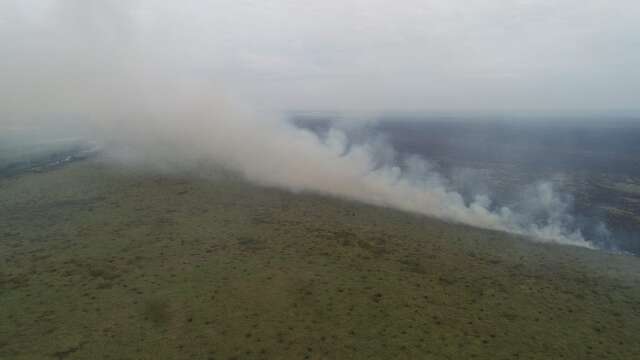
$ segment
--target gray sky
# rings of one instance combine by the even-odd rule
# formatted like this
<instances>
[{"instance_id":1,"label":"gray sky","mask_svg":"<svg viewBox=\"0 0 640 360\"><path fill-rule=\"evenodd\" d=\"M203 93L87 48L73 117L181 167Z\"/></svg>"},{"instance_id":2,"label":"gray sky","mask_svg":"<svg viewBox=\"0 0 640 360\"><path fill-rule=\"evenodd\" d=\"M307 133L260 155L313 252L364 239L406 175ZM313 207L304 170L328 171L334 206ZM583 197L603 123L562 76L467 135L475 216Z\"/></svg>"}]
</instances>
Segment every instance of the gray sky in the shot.
<instances>
[{"instance_id":1,"label":"gray sky","mask_svg":"<svg viewBox=\"0 0 640 360\"><path fill-rule=\"evenodd\" d=\"M47 62L59 60L68 65L71 57L78 57L73 66L82 68L84 62L106 66L126 48L127 55L118 59L126 62L133 52L147 64L162 63L166 71L179 75L207 79L228 94L254 106L281 109L344 110L410 110L466 111L479 110L519 111L619 111L640 109L640 2L633 0L379 0L267 1L233 0L195 1L0 0L0 53L7 72L17 63L32 64L31 73L52 71Z\"/></svg>"}]
</instances>

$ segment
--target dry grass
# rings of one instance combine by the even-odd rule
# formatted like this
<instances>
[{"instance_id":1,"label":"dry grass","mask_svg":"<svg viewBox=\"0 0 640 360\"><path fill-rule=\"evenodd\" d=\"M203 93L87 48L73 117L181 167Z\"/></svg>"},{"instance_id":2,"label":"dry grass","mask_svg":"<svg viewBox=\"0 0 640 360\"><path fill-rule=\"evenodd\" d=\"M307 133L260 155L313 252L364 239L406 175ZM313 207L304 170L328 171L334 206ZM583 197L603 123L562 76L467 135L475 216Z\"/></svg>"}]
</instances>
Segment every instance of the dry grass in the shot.
<instances>
[{"instance_id":1,"label":"dry grass","mask_svg":"<svg viewBox=\"0 0 640 360\"><path fill-rule=\"evenodd\" d=\"M311 195L295 195L276 190L255 187L223 177L210 180L165 177L106 167L96 161L85 161L49 172L0 180L0 359L56 358L171 359L365 358L500 359L631 359L640 357L640 263L638 259L575 248L531 243L503 234L450 224L400 212Z\"/></svg>"}]
</instances>

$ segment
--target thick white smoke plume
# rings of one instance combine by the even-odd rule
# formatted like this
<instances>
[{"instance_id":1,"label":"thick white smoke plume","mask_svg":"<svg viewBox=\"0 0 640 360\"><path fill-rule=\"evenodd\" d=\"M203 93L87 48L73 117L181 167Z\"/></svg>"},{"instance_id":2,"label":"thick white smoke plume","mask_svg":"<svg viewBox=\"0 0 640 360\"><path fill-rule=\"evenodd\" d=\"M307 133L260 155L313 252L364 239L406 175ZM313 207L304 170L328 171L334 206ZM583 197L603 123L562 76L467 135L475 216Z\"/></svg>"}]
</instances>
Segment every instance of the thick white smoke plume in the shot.
<instances>
[{"instance_id":1,"label":"thick white smoke plume","mask_svg":"<svg viewBox=\"0 0 640 360\"><path fill-rule=\"evenodd\" d=\"M123 145L134 153L129 155L136 161L162 162L167 166L174 161L184 164L194 160L206 159L238 172L254 183L300 191L311 191L399 209L475 226L525 235L538 240L591 247L579 230L573 227L567 203L557 196L549 184L541 184L533 187L529 196L532 202L520 208L532 211L516 211L507 207L496 207L488 196L479 194L469 202L425 161L417 157L406 157L401 164L381 163L378 154L391 151L386 145L375 142L353 145L341 131L332 130L322 138L271 116L255 114L221 95L220 86L215 87L187 71L189 61L166 55L166 44L153 37L154 31L133 30L137 27L123 20L122 8L103 5L108 2L70 1L50 10L55 14L36 26L23 19L5 21L0 26L4 42L0 64L6 70L0 79L0 129L28 124L41 127L78 129L107 144L117 144L111 149L122 155Z\"/></svg>"}]
</instances>

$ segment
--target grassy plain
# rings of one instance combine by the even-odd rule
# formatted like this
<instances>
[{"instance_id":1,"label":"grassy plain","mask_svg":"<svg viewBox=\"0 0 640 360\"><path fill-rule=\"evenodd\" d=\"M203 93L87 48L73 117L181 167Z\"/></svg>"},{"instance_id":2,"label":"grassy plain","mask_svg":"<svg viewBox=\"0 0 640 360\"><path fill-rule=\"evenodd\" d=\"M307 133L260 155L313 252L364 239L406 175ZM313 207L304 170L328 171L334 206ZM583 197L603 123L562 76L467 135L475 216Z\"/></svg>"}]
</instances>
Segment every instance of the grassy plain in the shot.
<instances>
[{"instance_id":1,"label":"grassy plain","mask_svg":"<svg viewBox=\"0 0 640 360\"><path fill-rule=\"evenodd\" d=\"M173 176L113 167L93 158L43 172L0 178L0 359L544 359L640 359L640 258L584 249L531 242L514 236L453 224L406 213L310 194L297 194L251 185L229 176Z\"/></svg>"}]
</instances>

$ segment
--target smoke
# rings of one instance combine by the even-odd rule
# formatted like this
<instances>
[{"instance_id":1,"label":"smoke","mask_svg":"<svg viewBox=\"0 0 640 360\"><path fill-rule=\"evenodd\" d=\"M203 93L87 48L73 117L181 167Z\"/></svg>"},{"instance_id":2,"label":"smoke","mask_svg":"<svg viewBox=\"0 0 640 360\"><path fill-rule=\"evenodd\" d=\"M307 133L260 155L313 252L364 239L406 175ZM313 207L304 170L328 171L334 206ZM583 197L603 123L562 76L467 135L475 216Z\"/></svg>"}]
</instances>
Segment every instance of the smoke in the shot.
<instances>
[{"instance_id":1,"label":"smoke","mask_svg":"<svg viewBox=\"0 0 640 360\"><path fill-rule=\"evenodd\" d=\"M179 44L159 35L168 23L159 22L154 26L140 24L132 20L133 6L115 2L82 0L61 2L44 11L43 18L35 23L19 10L14 9L15 16L0 23L0 40L3 44L0 67L5 69L0 78L0 129L21 126L32 126L83 135L101 141L112 158L136 164L154 164L167 167L177 164L184 167L205 160L235 171L257 184L325 194L426 215L458 223L523 235L542 241L592 247L575 225L571 213L570 199L558 195L549 183L536 184L529 189L521 202L514 206L497 206L483 191L465 197L426 160L416 156L400 156L381 139L352 143L344 132L333 128L321 137L272 115L254 111L233 97L224 95L224 86L189 67L190 61L181 57Z\"/></svg>"}]
</instances>

